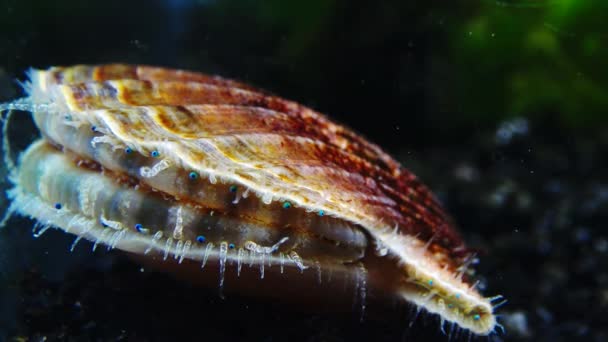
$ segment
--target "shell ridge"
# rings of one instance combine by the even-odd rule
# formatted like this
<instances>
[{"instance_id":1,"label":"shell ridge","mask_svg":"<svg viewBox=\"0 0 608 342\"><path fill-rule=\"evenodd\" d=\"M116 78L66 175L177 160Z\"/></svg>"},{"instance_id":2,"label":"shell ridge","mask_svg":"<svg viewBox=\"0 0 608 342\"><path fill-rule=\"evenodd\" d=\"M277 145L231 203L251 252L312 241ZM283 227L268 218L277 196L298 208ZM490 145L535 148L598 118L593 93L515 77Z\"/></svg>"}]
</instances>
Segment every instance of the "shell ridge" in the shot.
<instances>
[{"instance_id":1,"label":"shell ridge","mask_svg":"<svg viewBox=\"0 0 608 342\"><path fill-rule=\"evenodd\" d=\"M310 109L293 102L275 97L270 97L262 93L250 90L237 89L242 96L255 98L248 101L237 102L229 105L238 105L244 108L257 108L278 113L282 113L291 119L296 121L315 132L317 138L324 137L332 137L337 138L336 133L345 134L341 139L346 139L347 141L343 143L338 143L334 140L331 144L338 148L345 148L345 143L355 149L355 151L361 150L363 156L371 163L375 161L382 160L383 164L387 164L387 172L395 176L395 162L390 159L391 163L386 163L387 157L390 158L377 146L365 141L343 127L334 124L321 114ZM203 83L193 82L187 82L191 84L205 86L220 92L232 92L231 88L224 86L211 85ZM153 86L165 83L175 84L181 82L171 81L146 81L151 83ZM116 84L120 84L121 80L116 79L111 81L115 84L115 88L120 88ZM121 97L116 97L115 105L121 105ZM128 102L123 105L129 106L134 105ZM163 97L158 97L157 101L162 101ZM314 122L306 122L306 118ZM92 86L85 82L85 86Z\"/></svg>"}]
</instances>

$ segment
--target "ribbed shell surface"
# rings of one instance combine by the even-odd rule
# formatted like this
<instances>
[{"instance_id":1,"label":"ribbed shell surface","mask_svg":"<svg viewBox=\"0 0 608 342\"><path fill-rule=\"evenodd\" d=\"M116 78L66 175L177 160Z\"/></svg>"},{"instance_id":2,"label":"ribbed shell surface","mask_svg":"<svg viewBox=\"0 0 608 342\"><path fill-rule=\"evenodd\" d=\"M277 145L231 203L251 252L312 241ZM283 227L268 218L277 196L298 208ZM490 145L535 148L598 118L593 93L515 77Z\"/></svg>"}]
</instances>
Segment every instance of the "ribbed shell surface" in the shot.
<instances>
[{"instance_id":1,"label":"ribbed shell surface","mask_svg":"<svg viewBox=\"0 0 608 342\"><path fill-rule=\"evenodd\" d=\"M380 149L344 126L334 123L321 114L296 103L279 98L237 82L196 73L144 66L107 65L97 66L54 67L46 71L37 71L32 77L40 90L61 89L53 95L63 97L70 110L92 116L89 121L107 125L118 138L144 149L148 146L177 155L184 168L197 170L212 177L245 185L262 197L266 196L275 200L287 200L304 209L323 212L360 226L373 237L378 238L390 231L418 237L422 241L432 240L429 247L436 261L452 270L460 266L466 250L452 223L430 191L412 174Z\"/></svg>"}]
</instances>

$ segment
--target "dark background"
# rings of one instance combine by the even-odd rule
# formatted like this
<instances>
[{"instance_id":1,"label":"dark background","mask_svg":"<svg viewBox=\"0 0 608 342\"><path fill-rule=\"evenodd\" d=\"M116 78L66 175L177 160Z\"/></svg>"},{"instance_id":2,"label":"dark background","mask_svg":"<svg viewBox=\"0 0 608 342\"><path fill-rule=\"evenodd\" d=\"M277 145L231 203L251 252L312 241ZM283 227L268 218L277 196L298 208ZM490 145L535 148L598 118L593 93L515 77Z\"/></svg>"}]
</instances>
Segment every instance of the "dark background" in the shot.
<instances>
[{"instance_id":1,"label":"dark background","mask_svg":"<svg viewBox=\"0 0 608 342\"><path fill-rule=\"evenodd\" d=\"M159 65L194 70L240 79L329 114L385 148L432 187L455 218L469 244L480 251L479 277L484 294L503 294L510 302L498 310L508 334L493 336L493 340L608 341L608 240L603 221L608 217L607 135L608 75L608 4L600 1L322 1L157 1L36 1L0 0L0 99L8 100L22 94L14 79L22 79L28 67L116 62ZM159 274L140 274L138 266L116 254L90 254L87 247L68 257L71 239L55 231L35 241L29 233L30 221L14 219L0 233L0 338L40 337L63 340L161 340L176 337L264 340L446 340L433 317L419 317L412 328L407 328L407 312L382 322L360 322L352 318L301 314L268 303L236 299L223 300ZM37 135L26 117L18 118L22 145Z\"/></svg>"}]
</instances>

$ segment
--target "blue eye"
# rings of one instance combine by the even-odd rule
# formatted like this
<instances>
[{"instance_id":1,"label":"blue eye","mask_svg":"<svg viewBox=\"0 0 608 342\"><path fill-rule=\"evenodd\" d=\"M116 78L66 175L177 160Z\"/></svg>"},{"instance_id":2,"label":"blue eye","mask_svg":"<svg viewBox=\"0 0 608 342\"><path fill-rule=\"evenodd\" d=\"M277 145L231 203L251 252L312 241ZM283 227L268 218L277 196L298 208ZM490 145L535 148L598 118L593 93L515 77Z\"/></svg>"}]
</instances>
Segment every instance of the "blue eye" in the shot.
<instances>
[{"instance_id":1,"label":"blue eye","mask_svg":"<svg viewBox=\"0 0 608 342\"><path fill-rule=\"evenodd\" d=\"M126 153L129 154L133 152L132 148L128 147L126 147L125 150Z\"/></svg>"},{"instance_id":2,"label":"blue eye","mask_svg":"<svg viewBox=\"0 0 608 342\"><path fill-rule=\"evenodd\" d=\"M191 180L195 180L199 177L198 173L197 173L193 171L191 172L190 172L188 176Z\"/></svg>"},{"instance_id":3,"label":"blue eye","mask_svg":"<svg viewBox=\"0 0 608 342\"><path fill-rule=\"evenodd\" d=\"M229 249L234 249L235 248L235 244L234 243L230 243L228 246Z\"/></svg>"},{"instance_id":4,"label":"blue eye","mask_svg":"<svg viewBox=\"0 0 608 342\"><path fill-rule=\"evenodd\" d=\"M283 207L284 209L288 209L292 207L290 206L292 206L290 202L287 201L283 203Z\"/></svg>"},{"instance_id":5,"label":"blue eye","mask_svg":"<svg viewBox=\"0 0 608 342\"><path fill-rule=\"evenodd\" d=\"M155 150L151 152L151 156L155 158L159 157L160 155L160 153L156 150Z\"/></svg>"},{"instance_id":6,"label":"blue eye","mask_svg":"<svg viewBox=\"0 0 608 342\"><path fill-rule=\"evenodd\" d=\"M196 241L199 243L204 243L206 240L205 236L201 235L199 235L198 237L197 235Z\"/></svg>"},{"instance_id":7,"label":"blue eye","mask_svg":"<svg viewBox=\"0 0 608 342\"><path fill-rule=\"evenodd\" d=\"M61 203L55 203L54 207L56 208L54 209L60 210L62 207Z\"/></svg>"}]
</instances>

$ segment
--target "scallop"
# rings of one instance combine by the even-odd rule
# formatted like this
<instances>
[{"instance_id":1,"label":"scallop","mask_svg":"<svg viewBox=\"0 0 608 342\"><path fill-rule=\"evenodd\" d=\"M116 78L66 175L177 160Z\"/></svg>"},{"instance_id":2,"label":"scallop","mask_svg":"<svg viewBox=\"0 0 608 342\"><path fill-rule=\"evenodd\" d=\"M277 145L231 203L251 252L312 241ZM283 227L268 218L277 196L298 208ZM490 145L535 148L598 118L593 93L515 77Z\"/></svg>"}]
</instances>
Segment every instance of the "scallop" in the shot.
<instances>
[{"instance_id":1,"label":"scallop","mask_svg":"<svg viewBox=\"0 0 608 342\"><path fill-rule=\"evenodd\" d=\"M93 66L81 65L30 71L26 97L0 106L3 111L16 110L31 112L43 138L31 144L21 155L17 164L6 158L12 184L9 212L33 218L45 228L57 228L93 243L93 249L101 245L130 253L144 262L155 262L173 273L196 264L201 278L212 272L221 289L235 283L240 291L306 298L315 286L325 300L340 296L343 283L352 288L362 308L369 292L410 303L439 316L442 323L447 322L480 335L492 334L497 326L490 298L483 298L464 275L471 257L453 223L428 188L380 148L318 112L238 82L192 72L155 67L116 65ZM277 280L260 286L243 279L255 269L259 277ZM5 122L5 154L9 155L10 134L8 118ZM218 271L199 271L205 265Z\"/></svg>"}]
</instances>

